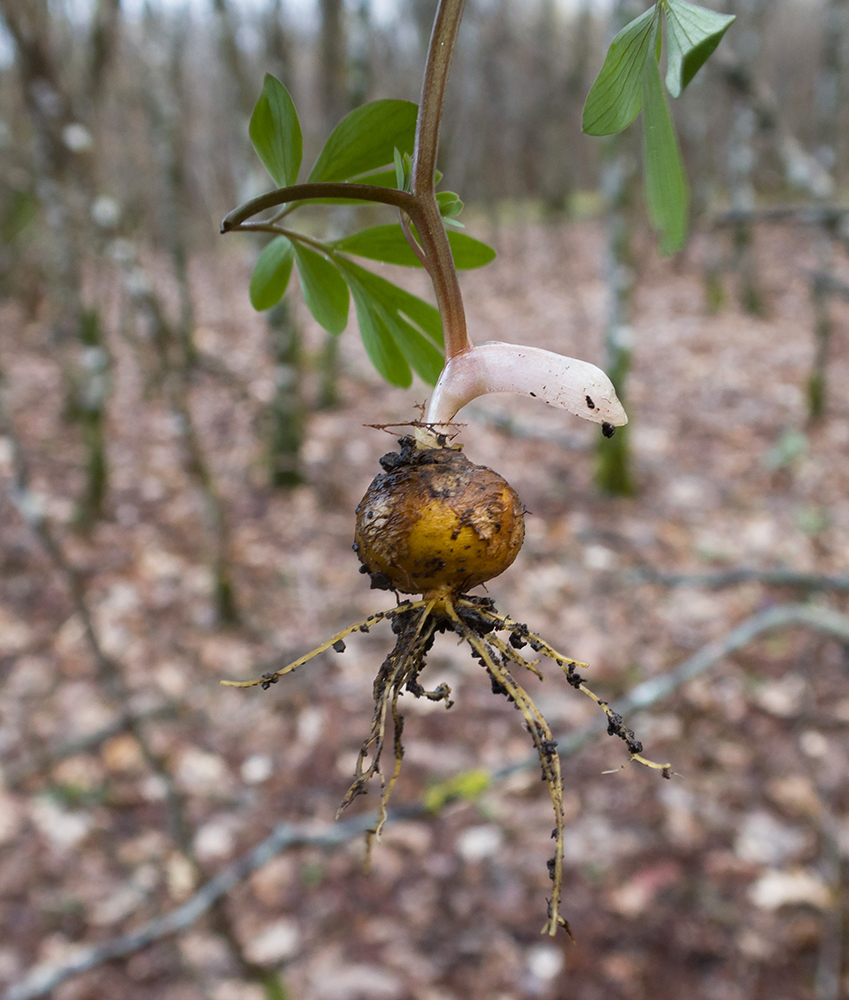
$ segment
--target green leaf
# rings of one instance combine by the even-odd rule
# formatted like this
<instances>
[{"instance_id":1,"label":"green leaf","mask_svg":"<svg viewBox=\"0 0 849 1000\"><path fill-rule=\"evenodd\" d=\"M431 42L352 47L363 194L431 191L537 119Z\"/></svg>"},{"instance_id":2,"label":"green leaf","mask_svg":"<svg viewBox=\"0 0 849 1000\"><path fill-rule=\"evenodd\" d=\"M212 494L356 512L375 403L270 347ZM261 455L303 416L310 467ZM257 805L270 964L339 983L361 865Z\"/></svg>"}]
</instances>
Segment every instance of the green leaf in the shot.
<instances>
[{"instance_id":1,"label":"green leaf","mask_svg":"<svg viewBox=\"0 0 849 1000\"><path fill-rule=\"evenodd\" d=\"M378 304L381 317L395 342L412 368L426 384L435 385L443 368L444 358L441 352L424 336L396 312L391 312Z\"/></svg>"},{"instance_id":2,"label":"green leaf","mask_svg":"<svg viewBox=\"0 0 849 1000\"><path fill-rule=\"evenodd\" d=\"M668 0L666 17L667 37L667 63L666 86L670 94L677 98L690 82L718 45L727 30L736 18L732 15L726 15L680 0Z\"/></svg>"},{"instance_id":3,"label":"green leaf","mask_svg":"<svg viewBox=\"0 0 849 1000\"><path fill-rule=\"evenodd\" d=\"M282 298L288 284L293 264L294 250L292 243L285 236L279 236L266 246L256 263L250 283L250 302L258 312L271 308Z\"/></svg>"},{"instance_id":4,"label":"green leaf","mask_svg":"<svg viewBox=\"0 0 849 1000\"><path fill-rule=\"evenodd\" d=\"M365 287L345 268L342 272L353 296L362 340L370 359L380 375L391 384L406 388L413 382L409 365L395 342L377 305Z\"/></svg>"},{"instance_id":5,"label":"green leaf","mask_svg":"<svg viewBox=\"0 0 849 1000\"><path fill-rule=\"evenodd\" d=\"M412 167L412 158L410 153L401 153L396 146L393 152L397 189L409 192L411 189Z\"/></svg>"},{"instance_id":6,"label":"green leaf","mask_svg":"<svg viewBox=\"0 0 849 1000\"><path fill-rule=\"evenodd\" d=\"M410 384L410 365L427 384L435 384L442 369L443 359L441 351L415 327L419 326L435 340L433 318L435 313L436 329L441 344L441 329L437 310L415 296L343 258L338 261L339 268L349 285L354 299L363 342L372 361L381 375L392 384L405 386Z\"/></svg>"},{"instance_id":7,"label":"green leaf","mask_svg":"<svg viewBox=\"0 0 849 1000\"><path fill-rule=\"evenodd\" d=\"M334 249L386 263L410 267L422 267L421 263L406 239L398 223L372 227L332 243ZM483 266L495 259L497 253L487 245L464 234L449 232L448 237L455 265L459 269L471 269Z\"/></svg>"},{"instance_id":8,"label":"green leaf","mask_svg":"<svg viewBox=\"0 0 849 1000\"><path fill-rule=\"evenodd\" d=\"M400 313L426 334L441 348L443 343L442 325L438 310L430 304L383 278L346 259L338 260L340 269L353 275L375 299L379 301L388 311Z\"/></svg>"},{"instance_id":9,"label":"green leaf","mask_svg":"<svg viewBox=\"0 0 849 1000\"><path fill-rule=\"evenodd\" d=\"M598 136L616 133L627 127L640 112L643 100L641 82L643 68L653 37L653 26L657 8L653 6L623 28L613 39L601 70L591 89L584 106L582 128L585 133Z\"/></svg>"},{"instance_id":10,"label":"green leaf","mask_svg":"<svg viewBox=\"0 0 849 1000\"><path fill-rule=\"evenodd\" d=\"M393 153L397 188L400 190L406 190L406 167L403 156L396 146L393 151Z\"/></svg>"},{"instance_id":11,"label":"green leaf","mask_svg":"<svg viewBox=\"0 0 849 1000\"><path fill-rule=\"evenodd\" d=\"M278 186L283 187L296 183L302 157L302 135L297 112L290 96L284 85L270 74L266 74L262 92L253 111L249 127L250 138L260 159Z\"/></svg>"},{"instance_id":12,"label":"green leaf","mask_svg":"<svg viewBox=\"0 0 849 1000\"><path fill-rule=\"evenodd\" d=\"M336 126L325 144L309 177L310 182L348 180L393 163L395 147L402 153L412 151L414 142L417 108L414 103L397 100L379 100L363 106L350 113Z\"/></svg>"},{"instance_id":13,"label":"green leaf","mask_svg":"<svg viewBox=\"0 0 849 1000\"><path fill-rule=\"evenodd\" d=\"M475 769L458 774L429 788L425 793L422 800L425 809L432 813L438 813L449 803L460 799L472 801L478 798L492 784L492 775L484 769Z\"/></svg>"},{"instance_id":14,"label":"green leaf","mask_svg":"<svg viewBox=\"0 0 849 1000\"><path fill-rule=\"evenodd\" d=\"M464 203L456 193L447 191L437 193L436 197L440 213L443 218L454 217L460 214L464 208Z\"/></svg>"},{"instance_id":15,"label":"green leaf","mask_svg":"<svg viewBox=\"0 0 849 1000\"><path fill-rule=\"evenodd\" d=\"M661 253L665 255L681 249L686 239L688 208L688 188L675 131L663 91L658 65L652 54L646 56L643 72L643 140L645 188L649 217L654 228L661 232Z\"/></svg>"},{"instance_id":16,"label":"green leaf","mask_svg":"<svg viewBox=\"0 0 849 1000\"><path fill-rule=\"evenodd\" d=\"M312 315L321 326L331 334L339 334L344 330L347 324L349 306L349 292L347 284L333 263L314 251L296 243L295 252L304 299Z\"/></svg>"}]
</instances>

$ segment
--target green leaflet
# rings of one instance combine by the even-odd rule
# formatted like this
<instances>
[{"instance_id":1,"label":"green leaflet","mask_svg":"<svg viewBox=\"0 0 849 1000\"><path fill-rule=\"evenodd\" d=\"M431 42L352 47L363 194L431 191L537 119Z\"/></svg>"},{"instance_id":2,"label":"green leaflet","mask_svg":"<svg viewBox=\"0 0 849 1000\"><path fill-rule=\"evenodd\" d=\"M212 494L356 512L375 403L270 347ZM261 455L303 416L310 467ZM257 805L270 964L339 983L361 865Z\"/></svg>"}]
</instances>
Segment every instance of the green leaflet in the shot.
<instances>
[{"instance_id":1,"label":"green leaflet","mask_svg":"<svg viewBox=\"0 0 849 1000\"><path fill-rule=\"evenodd\" d=\"M339 258L338 265L354 296L363 342L375 366L384 378L396 385L410 385L410 365L427 384L435 384L443 365L442 353L432 340L441 346L441 327L438 312L434 307L406 291L344 258ZM431 339L425 338L417 327L421 328Z\"/></svg>"},{"instance_id":2,"label":"green leaflet","mask_svg":"<svg viewBox=\"0 0 849 1000\"><path fill-rule=\"evenodd\" d=\"M394 163L394 151L396 147L402 152L412 152L414 142L417 106L411 102L396 100L380 100L365 105L351 112L336 126L325 144L309 177L310 182L349 180ZM394 167L392 173L394 187Z\"/></svg>"},{"instance_id":3,"label":"green leaflet","mask_svg":"<svg viewBox=\"0 0 849 1000\"><path fill-rule=\"evenodd\" d=\"M424 336L399 314L389 312L380 307L382 315L390 331L408 363L425 383L432 386L436 384L444 364L443 354Z\"/></svg>"},{"instance_id":4,"label":"green leaflet","mask_svg":"<svg viewBox=\"0 0 849 1000\"><path fill-rule=\"evenodd\" d=\"M316 252L296 242L294 247L303 295L310 312L319 324L331 334L339 334L346 328L350 300L348 287L335 265Z\"/></svg>"},{"instance_id":5,"label":"green leaflet","mask_svg":"<svg viewBox=\"0 0 849 1000\"><path fill-rule=\"evenodd\" d=\"M368 292L388 309L403 314L406 319L425 333L441 348L443 343L441 320L437 309L429 303L383 278L346 259L339 259L338 264L341 269L350 273L363 285Z\"/></svg>"},{"instance_id":6,"label":"green leaflet","mask_svg":"<svg viewBox=\"0 0 849 1000\"><path fill-rule=\"evenodd\" d=\"M639 113L643 101L641 80L644 66L654 34L653 30L657 9L653 6L623 28L613 39L601 70L591 89L584 106L582 128L585 133L598 136L616 133L627 127Z\"/></svg>"},{"instance_id":7,"label":"green leaflet","mask_svg":"<svg viewBox=\"0 0 849 1000\"><path fill-rule=\"evenodd\" d=\"M404 388L409 387L412 381L410 367L394 340L372 298L356 278L345 269L343 273L353 296L362 340L370 359L380 375L391 384Z\"/></svg>"},{"instance_id":8,"label":"green leaflet","mask_svg":"<svg viewBox=\"0 0 849 1000\"><path fill-rule=\"evenodd\" d=\"M406 239L399 224L388 224L369 228L332 243L334 249L386 263L410 267L422 267L421 263ZM484 266L496 258L495 250L464 233L447 232L455 265L459 269L471 269Z\"/></svg>"},{"instance_id":9,"label":"green leaflet","mask_svg":"<svg viewBox=\"0 0 849 1000\"><path fill-rule=\"evenodd\" d=\"M294 257L294 248L289 239L283 236L279 236L266 246L256 263L250 282L250 302L256 310L261 311L271 308L281 299L286 290L291 274Z\"/></svg>"},{"instance_id":10,"label":"green leaflet","mask_svg":"<svg viewBox=\"0 0 849 1000\"><path fill-rule=\"evenodd\" d=\"M661 234L661 253L665 255L680 250L686 239L689 194L675 131L663 92L658 63L650 53L645 59L643 71L643 143L645 190L649 216L652 224Z\"/></svg>"},{"instance_id":11,"label":"green leaflet","mask_svg":"<svg viewBox=\"0 0 849 1000\"><path fill-rule=\"evenodd\" d=\"M667 60L666 87L671 95L677 99L718 45L727 30L735 19L733 15L724 15L690 3L685 0L667 0L666 20Z\"/></svg>"},{"instance_id":12,"label":"green leaflet","mask_svg":"<svg viewBox=\"0 0 849 1000\"><path fill-rule=\"evenodd\" d=\"M260 159L278 186L283 187L296 183L302 157L302 135L297 112L290 96L284 85L270 74L266 74L261 95L254 109L249 126L250 138Z\"/></svg>"}]
</instances>

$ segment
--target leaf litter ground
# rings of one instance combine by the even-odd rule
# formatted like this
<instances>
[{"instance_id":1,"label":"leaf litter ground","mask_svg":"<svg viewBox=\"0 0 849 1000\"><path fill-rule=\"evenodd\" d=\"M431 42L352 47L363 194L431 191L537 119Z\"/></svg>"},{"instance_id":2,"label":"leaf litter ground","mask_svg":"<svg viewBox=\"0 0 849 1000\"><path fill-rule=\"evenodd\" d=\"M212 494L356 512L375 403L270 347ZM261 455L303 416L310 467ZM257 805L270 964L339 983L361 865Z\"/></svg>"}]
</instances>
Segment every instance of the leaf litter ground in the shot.
<instances>
[{"instance_id":1,"label":"leaf litter ground","mask_svg":"<svg viewBox=\"0 0 849 1000\"><path fill-rule=\"evenodd\" d=\"M849 844L849 690L845 649L808 632L792 631L761 639L632 724L654 758L668 760L683 777L662 783L637 768L604 775L622 762L621 744L601 740L564 762L564 903L578 944L539 938L539 899L545 888L552 805L536 768L428 818L389 825L365 875L359 842L331 852L305 848L278 857L231 894L228 906L250 957L262 963L281 961L292 998L606 997L811 998L823 942L833 924L828 861ZM104 645L123 662L135 709L150 713L149 740L173 771L186 802L197 858L210 876L283 819L330 824L356 761L386 640L377 630L317 659L258 699L220 689L217 681L291 659L386 601L364 587L351 546L354 510L387 439L359 424L410 419L412 395L377 385L352 329L344 336L340 410L311 416L305 450L306 485L286 495L265 488L258 437L273 378L259 321L245 304L245 276L226 253L193 261L201 350L227 366L232 378L199 377L191 401L232 519L236 584L247 624L225 633L212 628L201 501L180 467L177 427L145 384L138 353L114 341L116 391L110 408L111 516L88 541L63 531L69 554L84 571ZM703 237L680 263L643 264L635 305L635 370L628 394L640 495L627 501L600 498L591 484L597 431L525 400L474 404L462 437L469 457L506 475L530 511L525 549L485 595L589 666L591 686L613 702L639 680L662 673L763 606L805 594L751 583L720 589L633 582L635 568L701 573L740 565L836 574L849 570L848 311L836 303L829 414L819 426L806 425L803 390L812 352L812 316L802 267L814 265L813 245L795 230L761 232L756 251L770 315L752 319L730 304L716 316L705 315L700 271ZM45 768L38 753L103 732L118 712L99 687L65 588L5 498L2 502L2 807L0 813L0 977L11 983L36 961L59 959L77 943L102 940L179 904L194 888L168 831L163 791L131 736L122 732ZM601 232L589 223L565 229L527 225L495 233L502 257L489 271L463 277L476 339L518 340L598 361L604 305ZM415 701L407 710L405 768L393 795L400 804L460 775L526 758L528 736L449 636L436 637L427 686L449 683L455 708ZM6 304L0 345L12 412L51 516L67 523L80 485L81 454L61 412L61 374L43 328ZM58 997L251 997L212 923L202 919L188 934L69 981ZM555 678L529 689L557 733L589 722L593 710ZM828 592L814 599L845 611L845 597Z\"/></svg>"}]
</instances>

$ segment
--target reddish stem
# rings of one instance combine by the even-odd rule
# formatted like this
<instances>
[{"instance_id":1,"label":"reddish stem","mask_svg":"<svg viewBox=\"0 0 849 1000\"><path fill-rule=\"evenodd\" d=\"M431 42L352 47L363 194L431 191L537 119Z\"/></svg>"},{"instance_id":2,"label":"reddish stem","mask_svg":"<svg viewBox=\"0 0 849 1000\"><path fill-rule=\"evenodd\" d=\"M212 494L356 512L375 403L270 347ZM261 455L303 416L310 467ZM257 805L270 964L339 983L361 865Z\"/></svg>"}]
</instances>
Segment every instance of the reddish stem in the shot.
<instances>
[{"instance_id":1,"label":"reddish stem","mask_svg":"<svg viewBox=\"0 0 849 1000\"><path fill-rule=\"evenodd\" d=\"M468 335L462 297L451 250L436 198L434 182L439 133L451 63L466 0L440 0L429 45L423 80L422 93L418 116L412 174L412 189L418 211L415 221L426 259L444 329L446 362L473 349Z\"/></svg>"}]
</instances>

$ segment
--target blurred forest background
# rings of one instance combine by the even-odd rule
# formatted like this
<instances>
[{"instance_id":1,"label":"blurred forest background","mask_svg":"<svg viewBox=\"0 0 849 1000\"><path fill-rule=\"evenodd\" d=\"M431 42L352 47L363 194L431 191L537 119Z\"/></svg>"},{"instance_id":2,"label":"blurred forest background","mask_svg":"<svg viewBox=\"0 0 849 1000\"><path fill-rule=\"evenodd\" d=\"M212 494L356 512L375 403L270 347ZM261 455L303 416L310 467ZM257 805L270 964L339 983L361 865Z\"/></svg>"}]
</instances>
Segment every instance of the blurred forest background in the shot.
<instances>
[{"instance_id":1,"label":"blurred forest background","mask_svg":"<svg viewBox=\"0 0 849 1000\"><path fill-rule=\"evenodd\" d=\"M672 761L674 780L620 766L625 751L598 736L598 714L554 675L534 694L562 739L568 828L564 909L578 942L542 940L552 808L518 719L446 636L433 650L432 679L451 683L456 707L410 705L398 808L365 874L361 833L372 821L369 798L333 825L371 712L371 681L390 644L389 632L354 637L264 694L221 689L217 681L276 668L387 601L367 589L350 549L355 506L394 439L361 424L409 420L429 388L391 389L371 369L354 327L331 339L311 319L296 287L268 314L251 310L246 291L259 239L217 235L221 216L271 185L251 148L246 127L267 71L291 89L304 129L306 163L347 110L383 96L417 101L434 0L194 0L0 0L0 982L5 1000L34 997L187 1000L576 1000L692 997L707 1000L835 1000L849 995L846 889L849 852L849 201L849 0L723 0L738 21L674 109L691 184L693 238L676 259L658 259L639 191L639 143L632 134L599 141L580 135L582 104L615 31L644 3L470 0L451 77L440 158L446 186L466 200L466 230L499 250L495 264L462 277L473 338L527 342L605 365L632 415L629 429L604 442L595 428L523 399L480 400L463 412L466 454L506 475L532 512L519 561L489 588L499 607L590 666L592 686L630 716L651 757ZM323 234L393 218L386 209L332 209L309 216ZM427 297L421 273L376 268Z\"/></svg>"}]
</instances>

